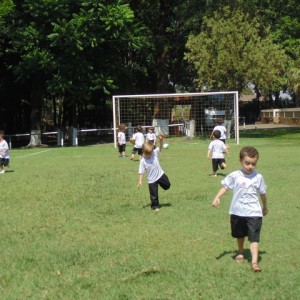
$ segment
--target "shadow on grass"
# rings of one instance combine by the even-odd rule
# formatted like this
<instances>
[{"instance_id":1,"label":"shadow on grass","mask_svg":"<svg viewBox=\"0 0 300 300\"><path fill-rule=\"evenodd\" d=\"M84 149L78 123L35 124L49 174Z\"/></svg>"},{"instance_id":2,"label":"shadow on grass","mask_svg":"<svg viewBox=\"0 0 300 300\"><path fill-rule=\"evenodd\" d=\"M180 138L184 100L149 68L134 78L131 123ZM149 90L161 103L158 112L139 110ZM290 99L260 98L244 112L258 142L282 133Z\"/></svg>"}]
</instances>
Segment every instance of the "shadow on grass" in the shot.
<instances>
[{"instance_id":1,"label":"shadow on grass","mask_svg":"<svg viewBox=\"0 0 300 300\"><path fill-rule=\"evenodd\" d=\"M220 254L220 255L216 257L216 260L219 260L225 256L230 255L234 261L237 254L237 252L235 251L224 251L224 252ZM251 253L249 249L245 249L244 252L244 259L250 263L251 261ZM259 251L259 254L258 261L261 261L263 255L267 253L264 251Z\"/></svg>"},{"instance_id":2,"label":"shadow on grass","mask_svg":"<svg viewBox=\"0 0 300 300\"><path fill-rule=\"evenodd\" d=\"M294 127L296 128L281 128L275 129L271 128L267 129L260 129L244 130L240 130L240 137L245 138L293 138L300 133L300 128Z\"/></svg>"},{"instance_id":3,"label":"shadow on grass","mask_svg":"<svg viewBox=\"0 0 300 300\"><path fill-rule=\"evenodd\" d=\"M170 207L173 205L170 203L164 203L160 204L161 209L163 207ZM149 204L143 206L143 208L146 208L151 206L150 202Z\"/></svg>"},{"instance_id":4,"label":"shadow on grass","mask_svg":"<svg viewBox=\"0 0 300 300\"><path fill-rule=\"evenodd\" d=\"M208 176L213 178L222 177L226 177L227 175L228 174L221 173L217 173L217 176L213 176L213 174L209 174Z\"/></svg>"}]
</instances>

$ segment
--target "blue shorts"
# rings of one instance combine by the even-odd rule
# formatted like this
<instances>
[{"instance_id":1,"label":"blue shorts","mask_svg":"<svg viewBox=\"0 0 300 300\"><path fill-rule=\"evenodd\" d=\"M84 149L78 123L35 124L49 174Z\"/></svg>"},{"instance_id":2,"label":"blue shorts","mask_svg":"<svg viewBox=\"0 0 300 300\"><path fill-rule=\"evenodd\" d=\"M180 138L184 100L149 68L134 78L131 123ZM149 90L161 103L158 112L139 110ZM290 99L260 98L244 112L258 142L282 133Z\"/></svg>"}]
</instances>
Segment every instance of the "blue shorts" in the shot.
<instances>
[{"instance_id":1,"label":"blue shorts","mask_svg":"<svg viewBox=\"0 0 300 300\"><path fill-rule=\"evenodd\" d=\"M260 233L262 225L262 217L243 217L235 215L231 215L231 220L230 218L231 226L231 233L232 237L237 238L243 238L247 236L248 236L248 240L251 242L259 242L260 240Z\"/></svg>"}]
</instances>

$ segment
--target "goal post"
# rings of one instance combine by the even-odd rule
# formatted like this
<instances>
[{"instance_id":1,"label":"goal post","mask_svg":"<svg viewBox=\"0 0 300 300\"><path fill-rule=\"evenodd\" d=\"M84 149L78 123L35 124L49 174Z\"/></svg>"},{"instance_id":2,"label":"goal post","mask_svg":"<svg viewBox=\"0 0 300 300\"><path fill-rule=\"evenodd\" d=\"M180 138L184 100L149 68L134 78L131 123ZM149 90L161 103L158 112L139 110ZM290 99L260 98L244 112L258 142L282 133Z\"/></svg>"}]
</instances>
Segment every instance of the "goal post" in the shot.
<instances>
[{"instance_id":1,"label":"goal post","mask_svg":"<svg viewBox=\"0 0 300 300\"><path fill-rule=\"evenodd\" d=\"M128 95L116 95L112 97L113 107L113 120L114 146L117 147L117 129L119 124L124 123L126 126L126 135L129 139L134 132L134 128L138 125L141 125L145 134L148 127L154 127L156 135L162 133L167 136L185 136L190 139L199 136L208 136L216 124L217 119L221 118L227 130L227 139L234 139L236 143L239 144L239 116L238 95L238 91L227 91L225 92L210 92L188 93L156 94Z\"/></svg>"}]
</instances>

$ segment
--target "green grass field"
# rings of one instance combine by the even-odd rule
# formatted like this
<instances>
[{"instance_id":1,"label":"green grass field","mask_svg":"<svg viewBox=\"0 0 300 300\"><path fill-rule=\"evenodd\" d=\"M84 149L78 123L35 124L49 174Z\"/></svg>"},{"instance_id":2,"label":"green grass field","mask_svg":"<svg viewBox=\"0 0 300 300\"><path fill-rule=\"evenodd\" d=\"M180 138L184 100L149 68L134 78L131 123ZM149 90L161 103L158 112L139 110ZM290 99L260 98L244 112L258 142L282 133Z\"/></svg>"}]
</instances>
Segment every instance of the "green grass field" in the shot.
<instances>
[{"instance_id":1,"label":"green grass field","mask_svg":"<svg viewBox=\"0 0 300 300\"><path fill-rule=\"evenodd\" d=\"M111 144L83 147L19 149L11 150L11 165L7 172L0 176L0 250L0 299L7 299L300 299L300 289L300 224L299 220L300 208L300 130L257 130L241 132L240 146L229 140L231 154L227 169L217 178L210 177L212 164L206 157L209 140L196 139L189 141L183 138L168 139L169 149L164 149L160 161L172 184L169 191L160 190L161 209L159 213L151 211L147 184L145 180L141 189L136 189L138 162L118 158L117 150ZM241 147L247 145L256 146L261 154L257 169L263 174L268 187L269 215L265 217L261 235L260 256L261 273L253 273L250 269L250 252L246 251L246 261L239 265L234 262L237 241L231 238L228 211L232 193L226 193L218 210L211 207L211 202L220 187L220 180L228 173L239 168L238 154ZM133 146L127 145L127 155Z\"/></svg>"}]
</instances>

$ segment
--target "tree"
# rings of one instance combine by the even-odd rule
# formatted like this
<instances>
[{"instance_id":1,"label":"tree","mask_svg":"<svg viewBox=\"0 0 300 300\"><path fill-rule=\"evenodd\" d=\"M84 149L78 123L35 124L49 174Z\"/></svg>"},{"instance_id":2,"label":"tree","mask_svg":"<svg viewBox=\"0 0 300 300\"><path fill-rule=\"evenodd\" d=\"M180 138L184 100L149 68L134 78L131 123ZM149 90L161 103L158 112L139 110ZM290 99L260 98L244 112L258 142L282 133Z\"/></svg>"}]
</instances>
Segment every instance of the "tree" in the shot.
<instances>
[{"instance_id":1,"label":"tree","mask_svg":"<svg viewBox=\"0 0 300 300\"><path fill-rule=\"evenodd\" d=\"M196 35L190 35L186 45L187 51L184 58L194 67L197 73L197 82L199 87L203 90L219 89L220 90L238 90L240 93L250 81L261 89L267 91L276 87L280 86L286 82L285 78L287 57L279 45L274 44L269 28L262 28L258 17L250 18L249 14L243 12L239 9L232 11L226 6L221 11L215 12L212 18L205 17L200 34Z\"/></svg>"},{"instance_id":2,"label":"tree","mask_svg":"<svg viewBox=\"0 0 300 300\"><path fill-rule=\"evenodd\" d=\"M120 79L120 75L126 67L124 63L125 58L132 49L141 49L143 42L143 28L137 27L134 21L134 16L128 4L122 4L122 1L94 1L84 0L78 1L62 0L40 0L34 1L25 0L18 1L13 11L6 16L5 24L8 29L2 34L7 41L6 53L15 59L7 62L6 68L12 70L16 80L30 88L29 98L25 100L29 103L31 118L30 129L40 131L41 127L41 111L46 99L62 99L64 117L63 126L77 126L78 107L88 106L99 93L103 99L116 88L116 84ZM30 146L40 145L40 138L31 141Z\"/></svg>"}]
</instances>

